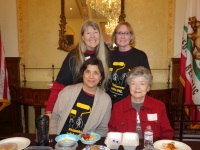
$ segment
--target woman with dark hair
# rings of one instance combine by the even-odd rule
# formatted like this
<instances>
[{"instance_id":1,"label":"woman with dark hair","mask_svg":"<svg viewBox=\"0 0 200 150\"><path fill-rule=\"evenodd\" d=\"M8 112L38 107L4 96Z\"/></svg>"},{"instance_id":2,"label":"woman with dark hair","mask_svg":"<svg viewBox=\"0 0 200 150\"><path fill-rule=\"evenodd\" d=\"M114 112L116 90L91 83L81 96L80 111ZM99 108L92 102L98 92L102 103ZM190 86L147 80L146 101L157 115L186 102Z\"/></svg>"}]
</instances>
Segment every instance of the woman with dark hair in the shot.
<instances>
[{"instance_id":1,"label":"woman with dark hair","mask_svg":"<svg viewBox=\"0 0 200 150\"><path fill-rule=\"evenodd\" d=\"M112 106L110 97L103 91L100 87L103 82L105 78L104 68L102 63L99 59L95 58L90 58L85 61L80 69L80 75L82 83L66 86L59 94L52 113L50 121L50 134L63 134L68 133L79 134L82 132L97 132L102 136L106 136L108 129L108 122L110 118L111 110L111 106Z\"/></svg>"},{"instance_id":2,"label":"woman with dark hair","mask_svg":"<svg viewBox=\"0 0 200 150\"><path fill-rule=\"evenodd\" d=\"M83 23L80 31L80 35L79 42L75 49L69 52L69 53L63 62L63 63L56 79L53 83L48 101L45 102L46 110L46 114L51 114L59 92L66 86L78 83L80 82L80 68L84 61L91 57L100 59L102 62L105 74L105 80L101 83L101 88L104 88L105 84L107 81L109 74L108 65L108 61L107 57L108 55L108 51L105 46L103 36L100 28L98 24L92 20L88 20Z\"/></svg>"}]
</instances>

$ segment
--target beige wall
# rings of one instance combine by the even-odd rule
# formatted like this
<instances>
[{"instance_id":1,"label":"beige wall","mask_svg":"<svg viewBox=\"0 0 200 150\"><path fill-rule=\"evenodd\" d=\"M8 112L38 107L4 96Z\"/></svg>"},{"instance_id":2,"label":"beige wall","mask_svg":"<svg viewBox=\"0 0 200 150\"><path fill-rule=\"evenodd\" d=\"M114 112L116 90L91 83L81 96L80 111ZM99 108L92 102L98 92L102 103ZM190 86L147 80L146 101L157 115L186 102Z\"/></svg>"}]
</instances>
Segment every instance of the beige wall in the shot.
<instances>
[{"instance_id":1,"label":"beige wall","mask_svg":"<svg viewBox=\"0 0 200 150\"><path fill-rule=\"evenodd\" d=\"M58 36L59 25L60 17L59 19L60 11L60 1L48 0L42 0L44 1L36 0L19 0L18 5L21 7L18 7L18 18L18 22L19 26L18 26L20 33L19 32L20 38L19 47L20 57L22 57L22 63L26 65L26 67L35 68L41 67L42 68L46 68L51 67L52 64L59 68L63 60L67 54L66 52L57 50L58 44L58 40L59 34ZM32 80L32 81L36 80L41 81L51 81L51 70L39 70L41 71L33 70L28 70L26 76L28 81Z\"/></svg>"},{"instance_id":2,"label":"beige wall","mask_svg":"<svg viewBox=\"0 0 200 150\"><path fill-rule=\"evenodd\" d=\"M172 50L168 51L167 48L166 43L167 35L166 31L167 31L166 27L168 23L167 20L166 16L168 9L168 2L167 0L163 0L145 1L145 5L143 1L133 0L128 0L125 5L126 9L126 13L127 15L126 20L131 23L133 27L135 32L136 42L136 47L146 52L148 56L150 63L151 68L162 68L166 67L165 57L170 57L165 53L172 51L174 50ZM157 57L158 57L158 59L154 59Z\"/></svg>"},{"instance_id":3,"label":"beige wall","mask_svg":"<svg viewBox=\"0 0 200 150\"><path fill-rule=\"evenodd\" d=\"M174 39L174 52L173 57L180 57L181 51L182 38L183 32L183 27L185 19L186 12L186 8L188 0L176 0L175 3L176 1L175 14L175 22Z\"/></svg>"},{"instance_id":4,"label":"beige wall","mask_svg":"<svg viewBox=\"0 0 200 150\"><path fill-rule=\"evenodd\" d=\"M7 11L6 7L3 7L2 11L7 12L6 16L1 13L2 34L4 45L6 52L6 56L18 56L22 57L22 63L29 67L44 67L42 68L51 67L52 63L56 67L60 67L67 53L63 51L57 50L58 44L58 38L60 7L60 1L48 0L43 0L41 5L41 0L26 1L28 0L17 0L17 4L21 4L18 10L18 19L23 19L22 24L18 23L18 27L20 30L19 35L21 35L19 41L19 49L17 41L18 35L16 28L16 9L12 9L12 11ZM167 68L171 57L176 56L181 53L179 51L181 44L181 39L182 31L180 27L182 26L185 13L186 5L187 0L176 0L175 15L174 37L173 46L169 47L167 31L168 19L167 17L168 13L169 2L174 2L171 0L163 0L145 1L145 5L143 1L131 0L126 0L125 5L126 21L129 21L132 25L134 29L136 37L136 47L146 52L148 56L151 68L158 69ZM50 70L36 71L32 72L30 69L27 73L27 80L31 81L40 80L51 81L52 74ZM68 26L73 27L75 35L75 42L78 42L79 30L82 20L68 20ZM153 71L154 79L155 82L166 82L166 71L161 72ZM12 7L16 5L16 1L10 0L3 2L1 0L2 6ZM10 21L5 22L5 18ZM12 44L9 43L12 39ZM15 48L10 48L11 45ZM57 76L57 70L55 74Z\"/></svg>"},{"instance_id":5,"label":"beige wall","mask_svg":"<svg viewBox=\"0 0 200 150\"><path fill-rule=\"evenodd\" d=\"M52 63L57 68L61 66L62 62L68 53L64 51L57 49L58 45L58 39L59 35L58 34L60 19L60 12L61 14L60 5L60 1L50 0L43 0L41 5L41 0L34 0L30 1L24 0L19 0L18 6L18 18L23 18L19 22L19 26L21 42L19 43L20 55L22 58L22 63L26 65L26 67L31 68L40 68L38 67L46 68L51 67ZM47 81L51 82L52 77L52 73L50 69L48 70L26 70L26 77L28 81ZM82 19L67 19L67 27L70 28L70 32L74 34L75 43L77 43L79 38L80 28L84 20ZM57 76L58 71L57 69L54 76ZM23 73L22 76L23 78Z\"/></svg>"},{"instance_id":6,"label":"beige wall","mask_svg":"<svg viewBox=\"0 0 200 150\"><path fill-rule=\"evenodd\" d=\"M170 30L168 30L168 23L169 25L168 17L169 11L168 9L169 5L169 1L167 0L161 0L147 1L143 2L145 1L131 0L126 0L125 3L125 13L127 14L126 21L130 22L134 28L136 40L135 47L144 51L145 51L148 57L151 69L166 69L168 66L170 58L172 57L173 49L168 47L168 42L170 42L168 38L168 32L174 32ZM167 81L167 71L156 71L152 71L154 78L154 82L162 82L166 83ZM175 11L171 10L169 10L173 13Z\"/></svg>"},{"instance_id":7,"label":"beige wall","mask_svg":"<svg viewBox=\"0 0 200 150\"><path fill-rule=\"evenodd\" d=\"M0 28L2 40L4 47L5 52L5 56L13 57L17 57L19 56L18 51L18 38L17 21L17 14L16 0L0 0Z\"/></svg>"},{"instance_id":8,"label":"beige wall","mask_svg":"<svg viewBox=\"0 0 200 150\"><path fill-rule=\"evenodd\" d=\"M17 57L19 56L18 47L18 40L17 21L17 12L16 14L17 8L16 3L22 0L0 0L0 25L3 42L5 51L5 55L8 57ZM174 52L173 56L176 56L180 54L179 50L181 47L182 31L183 33L182 28L184 21L186 10L186 5L188 0L175 0L176 5L175 6L175 23L174 28L175 26L174 37ZM137 2L132 3L134 4L130 4L131 0L126 0L125 12L127 15L126 19L130 18L132 16L133 12L131 8L136 8L133 5L137 4L138 6ZM54 30L53 28L52 31L58 32L58 25L56 22L56 26ZM57 16L59 12L56 13L56 17L55 19L59 21L59 16ZM127 12L129 8L130 14L127 13ZM148 46L147 49L145 46L144 50L148 50ZM57 6L55 6L59 9L61 7ZM137 42L139 37L137 35ZM50 21L53 18L49 18ZM58 0L58 5L60 5ZM52 1L49 3L52 4ZM149 1L152 2L154 1ZM127 4L128 1L128 6ZM57 42L56 40L55 43Z\"/></svg>"},{"instance_id":9,"label":"beige wall","mask_svg":"<svg viewBox=\"0 0 200 150\"><path fill-rule=\"evenodd\" d=\"M19 44L20 55L22 58L22 63L29 67L35 68L40 67L44 68L49 67L53 64L57 67L60 67L63 60L67 53L66 52L57 50L58 42L58 27L60 11L60 1L48 0L42 0L42 4L40 0L29 1L25 0L20 0L20 7L18 8L19 16L22 20L19 26L21 32L19 34L23 38ZM151 68L154 69L167 69L170 59L173 55L173 46L170 47L168 46L170 41L173 37L168 38L168 33L173 32L173 30L168 30L169 22L168 14L169 14L170 0L165 0L145 1L145 4L143 1L131 0L125 0L125 13L127 14L126 21L130 22L134 29L136 38L136 42L135 46L140 49L146 52L148 56ZM28 81L37 81L35 80L44 81L51 81L51 70L45 70L41 71L29 70L26 75ZM78 38L79 34L80 27L82 20L71 20L67 20L68 24L74 30L75 38L76 43ZM167 82L167 71L152 71L154 78L154 82ZM173 14L175 10L170 10Z\"/></svg>"},{"instance_id":10,"label":"beige wall","mask_svg":"<svg viewBox=\"0 0 200 150\"><path fill-rule=\"evenodd\" d=\"M22 56L22 63L25 63L27 67L50 67L53 63L56 67L60 67L63 60L67 54L66 52L57 50L58 44L58 38L60 7L60 0L19 0L0 0L0 25L6 57L15 57ZM173 47L172 49L167 49L168 45L167 40L168 36L166 32L168 20L167 16L168 12L167 10L168 2L174 2L174 0L126 0L125 8L126 20L132 24L135 31L136 39L136 47L146 52L150 62L151 68L166 68L170 60L170 57L179 56L181 47L182 31L186 9L187 0L175 0L175 18ZM42 80L51 81L51 71L43 71L37 72L27 72L27 80ZM166 72L158 73L154 72L154 81L162 82L166 82ZM73 24L69 19L69 27L75 27L74 31L76 39L79 35L80 21L76 20ZM17 3L21 3L24 5L20 5L21 9L18 9L18 17L21 16L23 20L22 24L17 23ZM30 117L30 131L34 132L35 130L33 117ZM33 113L32 106L29 110L32 115ZM25 30L17 30L17 28L23 29ZM18 38L18 34L22 36Z\"/></svg>"}]
</instances>

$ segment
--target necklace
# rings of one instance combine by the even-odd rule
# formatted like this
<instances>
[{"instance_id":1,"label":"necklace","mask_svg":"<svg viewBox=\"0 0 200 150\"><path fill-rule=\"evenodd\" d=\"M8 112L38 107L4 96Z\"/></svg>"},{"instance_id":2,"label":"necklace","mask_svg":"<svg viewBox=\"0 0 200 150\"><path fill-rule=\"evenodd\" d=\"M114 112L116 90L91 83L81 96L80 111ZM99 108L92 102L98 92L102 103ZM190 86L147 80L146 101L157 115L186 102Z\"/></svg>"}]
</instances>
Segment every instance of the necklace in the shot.
<instances>
[{"instance_id":1,"label":"necklace","mask_svg":"<svg viewBox=\"0 0 200 150\"><path fill-rule=\"evenodd\" d=\"M138 111L136 115L138 116L136 117L137 119L136 123L137 122L136 128L137 130L141 130L140 121L139 114Z\"/></svg>"}]
</instances>

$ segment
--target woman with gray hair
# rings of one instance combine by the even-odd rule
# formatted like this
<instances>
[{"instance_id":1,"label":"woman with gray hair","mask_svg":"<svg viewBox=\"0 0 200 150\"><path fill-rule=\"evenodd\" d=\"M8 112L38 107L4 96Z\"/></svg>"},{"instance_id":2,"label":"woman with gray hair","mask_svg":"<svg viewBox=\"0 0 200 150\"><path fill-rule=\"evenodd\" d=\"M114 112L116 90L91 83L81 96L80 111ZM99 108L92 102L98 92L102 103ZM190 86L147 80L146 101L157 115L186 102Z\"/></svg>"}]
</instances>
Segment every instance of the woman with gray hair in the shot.
<instances>
[{"instance_id":1,"label":"woman with gray hair","mask_svg":"<svg viewBox=\"0 0 200 150\"><path fill-rule=\"evenodd\" d=\"M129 85L130 93L127 97L116 103L114 105L109 123L108 128L109 126L109 131L124 132L137 132L142 140L144 136L144 132L147 126L150 125L153 131L155 139L172 139L174 134L169 122L168 117L166 112L166 108L164 103L151 97L146 94L150 89L152 82L153 78L150 70L142 66L139 66L132 69L127 75L127 84Z\"/></svg>"}]
</instances>

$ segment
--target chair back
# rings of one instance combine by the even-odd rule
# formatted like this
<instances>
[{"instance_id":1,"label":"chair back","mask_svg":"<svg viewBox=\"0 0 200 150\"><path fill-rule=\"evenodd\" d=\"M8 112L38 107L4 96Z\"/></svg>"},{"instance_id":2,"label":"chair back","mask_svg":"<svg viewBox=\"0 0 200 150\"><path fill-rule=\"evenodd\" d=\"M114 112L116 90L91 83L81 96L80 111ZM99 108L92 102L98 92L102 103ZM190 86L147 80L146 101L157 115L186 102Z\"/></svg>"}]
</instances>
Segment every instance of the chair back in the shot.
<instances>
[{"instance_id":1,"label":"chair back","mask_svg":"<svg viewBox=\"0 0 200 150\"><path fill-rule=\"evenodd\" d=\"M181 141L185 139L200 139L200 105L173 105L169 107L170 112L169 119L172 127L174 130L174 139L177 139Z\"/></svg>"}]
</instances>

